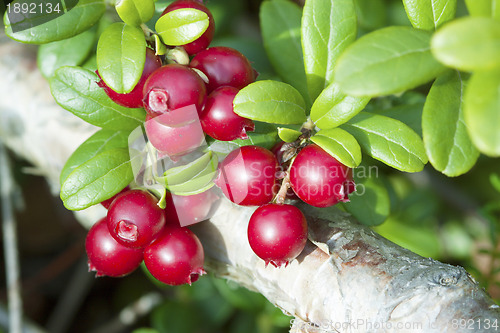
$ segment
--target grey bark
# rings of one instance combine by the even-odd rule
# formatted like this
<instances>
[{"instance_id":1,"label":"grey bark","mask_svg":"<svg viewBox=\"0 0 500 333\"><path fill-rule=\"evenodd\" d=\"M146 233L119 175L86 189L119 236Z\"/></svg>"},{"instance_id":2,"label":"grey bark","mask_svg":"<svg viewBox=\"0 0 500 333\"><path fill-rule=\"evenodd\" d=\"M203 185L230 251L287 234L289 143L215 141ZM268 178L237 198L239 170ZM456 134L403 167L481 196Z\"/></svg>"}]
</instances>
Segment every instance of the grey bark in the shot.
<instances>
[{"instance_id":1,"label":"grey bark","mask_svg":"<svg viewBox=\"0 0 500 333\"><path fill-rule=\"evenodd\" d=\"M463 268L441 263L432 259L419 256L390 242L337 209L317 209L303 206L309 225L309 241L303 253L286 268L265 267L264 262L254 255L247 242L246 225L254 208L239 207L225 201L211 220L192 227L204 245L207 269L219 276L229 279L260 293L286 313L294 317L291 332L491 332L499 330L500 309ZM0 40L0 137L12 150L32 163L36 169L31 171L45 176L57 195L59 172L72 151L96 130L58 106L52 99L47 83L38 72L35 65L34 48L15 43L2 36ZM104 210L97 206L77 214L83 224L89 226L104 214Z\"/></svg>"}]
</instances>

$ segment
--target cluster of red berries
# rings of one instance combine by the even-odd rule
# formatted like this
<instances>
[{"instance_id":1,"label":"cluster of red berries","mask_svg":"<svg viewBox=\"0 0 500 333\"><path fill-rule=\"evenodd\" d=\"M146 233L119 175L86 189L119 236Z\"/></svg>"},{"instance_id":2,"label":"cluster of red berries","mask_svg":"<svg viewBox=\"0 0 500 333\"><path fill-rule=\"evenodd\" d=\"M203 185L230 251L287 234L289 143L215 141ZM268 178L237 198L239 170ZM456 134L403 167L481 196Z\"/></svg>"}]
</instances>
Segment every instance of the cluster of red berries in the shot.
<instances>
[{"instance_id":1,"label":"cluster of red berries","mask_svg":"<svg viewBox=\"0 0 500 333\"><path fill-rule=\"evenodd\" d=\"M182 8L193 8L204 11L209 17L209 27L200 38L182 47L191 58L188 64L166 64L150 49L146 49L146 62L140 81L131 93L117 94L102 82L98 83L116 103L129 107L144 107L147 113L145 128L149 141L159 152L172 158L186 155L200 147L206 134L217 140L248 139L247 132L255 129L253 121L237 115L233 110L233 100L240 89L255 81L257 74L246 57L236 50L226 47L209 47L214 31L214 20L208 9L198 0L177 0L167 7L163 14ZM232 151L219 165L215 183L230 201L242 206L259 206L250 219L248 227L248 242L257 256L276 267L286 265L301 253L307 241L307 220L296 206L284 203L281 187L288 191L287 198L299 198L312 206L325 207L347 200L348 194L355 190L350 169L341 164L316 144L302 145L294 148L297 152L292 159L284 160L283 155L286 148L281 142L273 151L257 146L244 146ZM203 249L197 237L188 229L180 226L171 200L165 211L157 206L158 200L148 192L141 190L128 190L111 199L107 216L91 229L87 238L87 248L90 268L97 271L97 275L121 276L132 271L144 260L147 269L159 280L168 284L192 283L203 273ZM177 213L184 211L194 223L206 219L206 204L196 203L188 196L176 202Z\"/></svg>"},{"instance_id":2,"label":"cluster of red berries","mask_svg":"<svg viewBox=\"0 0 500 333\"><path fill-rule=\"evenodd\" d=\"M171 194L167 199L167 209L161 209L158 205L158 199L148 191L136 189L132 190L127 188L110 199L102 202L103 206L108 209L107 216L95 224L87 234L86 247L88 258L89 269L96 272L97 276L107 276L118 277L126 275L133 271L144 261L146 268L155 278L164 283L171 285L190 284L197 280L199 276L205 273L203 269L204 255L202 244L194 233L186 227L180 226L177 214L173 209L174 203ZM195 212L203 209L204 203L188 199ZM206 219L199 215L195 218Z\"/></svg>"}]
</instances>

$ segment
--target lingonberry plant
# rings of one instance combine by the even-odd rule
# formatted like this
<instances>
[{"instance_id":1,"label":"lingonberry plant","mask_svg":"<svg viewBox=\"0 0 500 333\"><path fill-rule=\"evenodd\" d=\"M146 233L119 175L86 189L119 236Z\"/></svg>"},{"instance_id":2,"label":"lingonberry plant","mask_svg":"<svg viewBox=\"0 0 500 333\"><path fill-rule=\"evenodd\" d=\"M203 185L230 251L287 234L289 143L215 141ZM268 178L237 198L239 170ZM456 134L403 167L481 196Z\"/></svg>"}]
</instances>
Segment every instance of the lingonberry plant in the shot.
<instances>
[{"instance_id":1,"label":"lingonberry plant","mask_svg":"<svg viewBox=\"0 0 500 333\"><path fill-rule=\"evenodd\" d=\"M382 173L375 175L359 174L374 164L409 173L421 171L429 160L436 170L452 178L470 171L481 153L493 157L500 156L499 100L500 74L498 13L485 13L475 1L466 1L469 11L482 15L455 19L456 0L436 1L436 7L409 0L403 1L411 26L372 27L365 18L371 14L369 1L306 0L303 8L288 0L263 1L260 12L261 31L266 52L271 63L279 80L260 79L246 55L229 46L211 46L216 22L202 1L176 0L164 8L155 8L154 0L124 0L116 2L116 10L122 22L99 21L105 10L104 0L82 0L74 9L46 24L19 31L6 15L6 32L11 38L28 43L69 43L88 55L96 45L96 68L71 54L60 62L69 66L45 68L48 58L66 57L45 45L40 46L39 63L50 82L51 92L59 105L91 124L101 128L75 151L61 172L61 198L68 209L79 210L101 203L109 208L106 220L108 231L102 230L103 219L90 230L87 245L90 267L100 275L123 276L138 266L137 253L145 248L145 266L155 278L168 284L192 283L203 273L203 249L198 239L186 226L208 219L217 205L217 190L236 205L259 206L248 223L248 243L262 262L279 267L293 262L306 245L307 221L295 203L324 208L337 205L368 225L380 225L389 215L392 189ZM134 257L119 267L109 267L109 255L120 263L127 255ZM136 136L148 138L143 148L128 145ZM79 18L78 30L66 22ZM132 189L118 195L127 185Z\"/></svg>"}]
</instances>

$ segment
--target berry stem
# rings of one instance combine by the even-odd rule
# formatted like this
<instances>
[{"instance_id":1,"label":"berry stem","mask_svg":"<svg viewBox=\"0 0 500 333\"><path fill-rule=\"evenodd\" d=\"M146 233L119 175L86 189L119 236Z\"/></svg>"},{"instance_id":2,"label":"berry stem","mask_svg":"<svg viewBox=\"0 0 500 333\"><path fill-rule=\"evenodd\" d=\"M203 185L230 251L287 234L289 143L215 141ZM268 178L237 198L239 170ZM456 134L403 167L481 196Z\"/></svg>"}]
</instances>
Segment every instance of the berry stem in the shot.
<instances>
[{"instance_id":1,"label":"berry stem","mask_svg":"<svg viewBox=\"0 0 500 333\"><path fill-rule=\"evenodd\" d=\"M285 172L285 176L283 179L280 189L275 197L273 201L277 204L283 204L285 200L287 193L287 192L291 185L290 180L290 176L288 170Z\"/></svg>"}]
</instances>

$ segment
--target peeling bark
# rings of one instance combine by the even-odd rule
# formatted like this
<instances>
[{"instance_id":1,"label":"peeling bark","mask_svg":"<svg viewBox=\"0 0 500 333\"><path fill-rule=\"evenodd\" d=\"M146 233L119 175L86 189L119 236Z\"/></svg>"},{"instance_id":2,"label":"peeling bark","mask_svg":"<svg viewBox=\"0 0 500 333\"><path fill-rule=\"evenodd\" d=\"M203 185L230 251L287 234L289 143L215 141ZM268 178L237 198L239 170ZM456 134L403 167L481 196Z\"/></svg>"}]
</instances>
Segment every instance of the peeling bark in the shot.
<instances>
[{"instance_id":1,"label":"peeling bark","mask_svg":"<svg viewBox=\"0 0 500 333\"><path fill-rule=\"evenodd\" d=\"M444 264L429 258L423 258L390 242L337 209L317 209L307 206L302 206L309 223L309 241L303 253L286 268L265 267L264 262L255 256L247 242L246 227L254 208L240 207L225 201L211 220L192 227L205 247L207 268L218 276L233 280L250 289L259 292L286 313L295 317L290 332L493 332L500 329L500 309L463 268ZM57 195L59 173L65 161L76 147L97 129L60 108L52 99L47 83L36 69L34 48L10 41L6 36L0 34L0 137L14 152L30 161L36 168L36 172L46 177ZM87 227L105 213L97 206L76 214Z\"/></svg>"}]
</instances>

